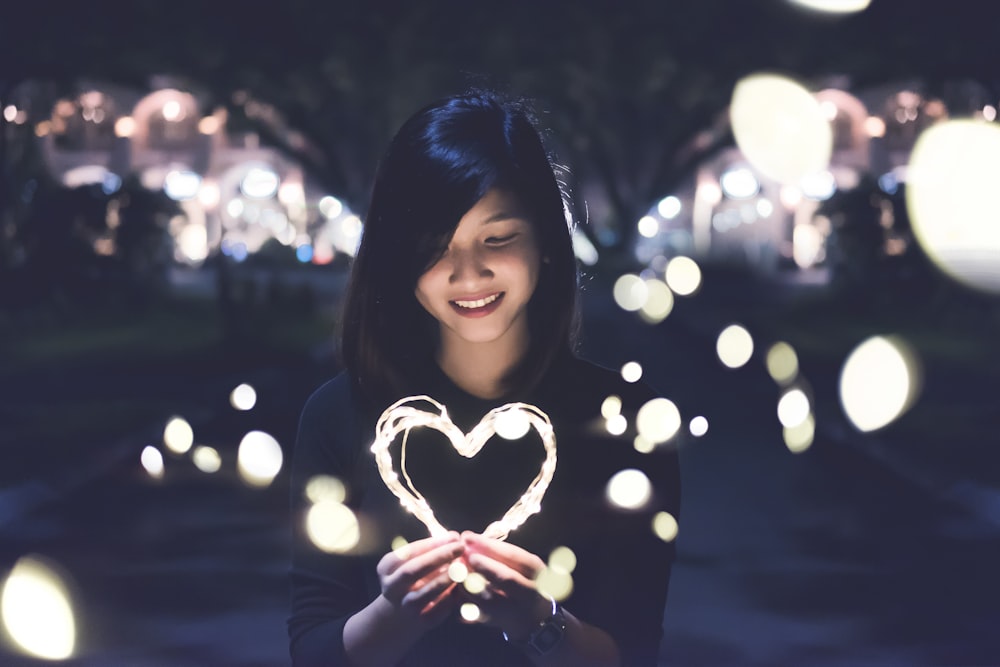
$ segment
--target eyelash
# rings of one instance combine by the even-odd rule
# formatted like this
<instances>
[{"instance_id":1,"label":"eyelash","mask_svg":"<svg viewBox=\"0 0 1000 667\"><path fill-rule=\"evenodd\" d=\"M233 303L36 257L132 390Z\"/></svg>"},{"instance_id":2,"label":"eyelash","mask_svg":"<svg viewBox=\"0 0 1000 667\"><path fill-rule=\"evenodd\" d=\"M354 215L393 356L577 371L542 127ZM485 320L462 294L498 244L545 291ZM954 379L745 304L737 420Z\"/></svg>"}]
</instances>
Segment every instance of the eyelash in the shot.
<instances>
[{"instance_id":1,"label":"eyelash","mask_svg":"<svg viewBox=\"0 0 1000 667\"><path fill-rule=\"evenodd\" d=\"M517 233L513 233L505 236L499 237L490 237L486 239L485 243L489 245L502 245L514 240L518 235Z\"/></svg>"}]
</instances>

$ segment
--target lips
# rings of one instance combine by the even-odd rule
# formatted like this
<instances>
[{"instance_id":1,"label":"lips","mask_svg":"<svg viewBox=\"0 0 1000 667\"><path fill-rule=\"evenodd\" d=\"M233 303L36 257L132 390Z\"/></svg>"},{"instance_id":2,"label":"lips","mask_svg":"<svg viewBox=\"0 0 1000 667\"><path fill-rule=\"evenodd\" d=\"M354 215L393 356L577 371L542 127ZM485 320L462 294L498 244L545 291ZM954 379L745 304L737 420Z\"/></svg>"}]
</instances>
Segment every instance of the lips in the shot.
<instances>
[{"instance_id":1,"label":"lips","mask_svg":"<svg viewBox=\"0 0 1000 667\"><path fill-rule=\"evenodd\" d=\"M489 314L498 308L504 296L505 292L497 292L473 299L457 299L448 302L456 312L463 316L470 317L481 317Z\"/></svg>"}]
</instances>

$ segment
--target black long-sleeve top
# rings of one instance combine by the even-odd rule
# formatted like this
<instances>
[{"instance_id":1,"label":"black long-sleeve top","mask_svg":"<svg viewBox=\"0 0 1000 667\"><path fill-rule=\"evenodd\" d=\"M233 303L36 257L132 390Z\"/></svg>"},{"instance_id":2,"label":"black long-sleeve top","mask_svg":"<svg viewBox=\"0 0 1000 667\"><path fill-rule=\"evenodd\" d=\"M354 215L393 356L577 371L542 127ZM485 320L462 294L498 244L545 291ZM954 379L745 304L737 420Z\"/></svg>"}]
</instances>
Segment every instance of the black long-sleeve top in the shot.
<instances>
[{"instance_id":1,"label":"black long-sleeve top","mask_svg":"<svg viewBox=\"0 0 1000 667\"><path fill-rule=\"evenodd\" d=\"M578 359L557 363L533 391L496 400L478 399L459 388L437 368L419 391L446 405L450 418L466 433L493 407L518 400L540 407L551 419L557 440L558 464L541 508L507 539L546 560L556 546L569 546L577 557L572 594L561 603L575 616L608 632L616 641L626 667L656 665L674 546L654 535L652 520L662 510L678 516L680 493L676 448L663 444L650 453L639 453L634 446L636 411L656 394L644 383L627 384L619 374ZM428 536L428 528L404 510L379 476L371 448L380 411L361 405L345 372L318 388L303 408L293 457L291 499L293 546L291 573L292 613L289 620L290 650L295 665L349 665L342 642L346 620L381 594L375 566L397 535L411 541ZM435 430L414 430L408 439L407 472L446 529L480 531L503 514L533 479L545 454L539 439L531 433L518 442L493 438L474 459L463 459ZM399 664L407 666L506 666L531 665L521 651L505 642L498 629L453 618L427 633ZM327 554L311 543L305 530L306 484L316 475L334 475L347 485L346 503L358 515L362 533L358 548L347 554ZM624 469L641 469L652 483L652 497L640 509L623 509L610 502L605 491L610 477ZM611 435L601 414L601 404L610 395L620 396L629 427L620 437Z\"/></svg>"}]
</instances>

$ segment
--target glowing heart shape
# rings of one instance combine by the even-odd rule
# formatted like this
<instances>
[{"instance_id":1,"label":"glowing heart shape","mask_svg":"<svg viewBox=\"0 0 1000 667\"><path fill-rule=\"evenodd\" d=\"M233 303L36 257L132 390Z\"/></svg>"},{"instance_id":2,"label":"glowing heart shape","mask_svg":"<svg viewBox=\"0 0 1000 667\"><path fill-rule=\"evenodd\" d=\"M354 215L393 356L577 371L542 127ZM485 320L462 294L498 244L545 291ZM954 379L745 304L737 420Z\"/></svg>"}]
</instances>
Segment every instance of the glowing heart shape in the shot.
<instances>
[{"instance_id":1,"label":"glowing heart shape","mask_svg":"<svg viewBox=\"0 0 1000 667\"><path fill-rule=\"evenodd\" d=\"M436 518L426 499L415 489L405 469L406 438L413 427L427 427L438 431L447 437L457 452L467 458L475 457L489 439L496 435L509 439L521 438L533 427L542 440L546 455L538 474L520 497L499 520L492 522L482 533L487 537L503 540L530 516L540 511L542 499L551 481L556 465L556 444L554 432L548 416L535 406L523 403L510 403L493 409L466 435L451 420L444 405L427 396L410 396L397 401L383 412L376 425L376 438L371 447L381 476L386 485L400 501L404 508L412 513L427 526L432 536L443 534L448 531ZM399 433L403 433L400 470L406 482L404 486L395 470L389 447ZM429 403L438 409L437 414L414 406L419 403Z\"/></svg>"}]
</instances>

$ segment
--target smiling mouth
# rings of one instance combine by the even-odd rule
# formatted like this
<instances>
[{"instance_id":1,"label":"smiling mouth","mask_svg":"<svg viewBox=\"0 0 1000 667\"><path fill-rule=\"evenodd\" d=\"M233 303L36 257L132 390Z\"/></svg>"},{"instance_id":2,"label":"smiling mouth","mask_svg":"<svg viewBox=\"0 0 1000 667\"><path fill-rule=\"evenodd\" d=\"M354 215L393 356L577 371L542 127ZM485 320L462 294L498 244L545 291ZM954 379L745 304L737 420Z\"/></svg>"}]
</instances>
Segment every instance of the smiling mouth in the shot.
<instances>
[{"instance_id":1,"label":"smiling mouth","mask_svg":"<svg viewBox=\"0 0 1000 667\"><path fill-rule=\"evenodd\" d=\"M482 308L498 300L503 294L503 292L499 292L477 300L470 301L462 300L455 300L450 302L457 306L464 309L475 309Z\"/></svg>"}]
</instances>

